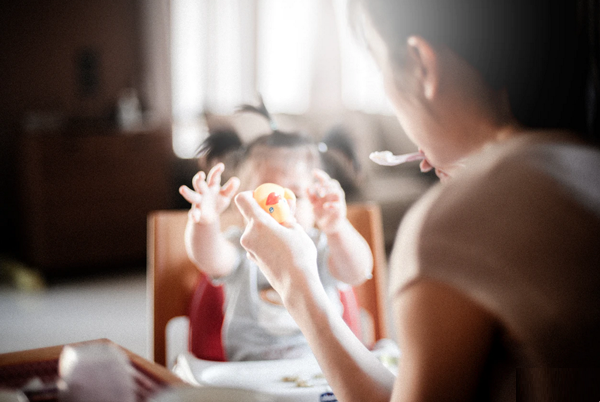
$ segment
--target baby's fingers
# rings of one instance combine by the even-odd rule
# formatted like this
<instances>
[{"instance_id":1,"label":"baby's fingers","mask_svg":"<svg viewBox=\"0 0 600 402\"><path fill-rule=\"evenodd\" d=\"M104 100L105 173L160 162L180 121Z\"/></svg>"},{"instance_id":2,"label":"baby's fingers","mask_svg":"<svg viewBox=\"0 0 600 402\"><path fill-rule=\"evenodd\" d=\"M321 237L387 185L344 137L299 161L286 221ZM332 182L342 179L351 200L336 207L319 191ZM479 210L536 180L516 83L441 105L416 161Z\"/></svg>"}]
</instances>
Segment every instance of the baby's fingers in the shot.
<instances>
[{"instance_id":1,"label":"baby's fingers","mask_svg":"<svg viewBox=\"0 0 600 402\"><path fill-rule=\"evenodd\" d=\"M328 180L332 180L330 176L323 170L321 169L316 168L314 169L313 170L313 175L320 183L324 183L328 181Z\"/></svg>"},{"instance_id":2,"label":"baby's fingers","mask_svg":"<svg viewBox=\"0 0 600 402\"><path fill-rule=\"evenodd\" d=\"M334 192L342 194L343 190L339 182L328 175L325 171L318 169L313 169L313 175L315 179L315 183L313 186L313 192L322 197L326 195L325 194Z\"/></svg>"},{"instance_id":3,"label":"baby's fingers","mask_svg":"<svg viewBox=\"0 0 600 402\"><path fill-rule=\"evenodd\" d=\"M341 209L342 207L341 203L338 201L329 201L331 202L327 202L323 203L323 209L328 210L334 210Z\"/></svg>"},{"instance_id":4,"label":"baby's fingers","mask_svg":"<svg viewBox=\"0 0 600 402\"><path fill-rule=\"evenodd\" d=\"M216 186L220 186L222 173L224 170L224 164L222 163L217 163L209 172L206 181L209 187Z\"/></svg>"},{"instance_id":5,"label":"baby's fingers","mask_svg":"<svg viewBox=\"0 0 600 402\"><path fill-rule=\"evenodd\" d=\"M325 193L321 198L320 196L320 201L324 203L333 202L338 202L342 200L343 199L342 195L338 192L327 192L329 193Z\"/></svg>"},{"instance_id":6,"label":"baby's fingers","mask_svg":"<svg viewBox=\"0 0 600 402\"><path fill-rule=\"evenodd\" d=\"M240 180L236 177L232 177L224 184L220 191L221 196L225 197L230 199L236 193L240 186Z\"/></svg>"},{"instance_id":7,"label":"baby's fingers","mask_svg":"<svg viewBox=\"0 0 600 402\"><path fill-rule=\"evenodd\" d=\"M194 205L199 205L201 202L202 198L201 194L198 193L194 191L188 187L184 185L182 185L179 189L180 194L191 204Z\"/></svg>"},{"instance_id":8,"label":"baby's fingers","mask_svg":"<svg viewBox=\"0 0 600 402\"><path fill-rule=\"evenodd\" d=\"M199 171L193 178L192 181L192 185L195 191L197 192L201 192L201 188L200 187L202 183L205 183L206 175L203 171Z\"/></svg>"}]
</instances>

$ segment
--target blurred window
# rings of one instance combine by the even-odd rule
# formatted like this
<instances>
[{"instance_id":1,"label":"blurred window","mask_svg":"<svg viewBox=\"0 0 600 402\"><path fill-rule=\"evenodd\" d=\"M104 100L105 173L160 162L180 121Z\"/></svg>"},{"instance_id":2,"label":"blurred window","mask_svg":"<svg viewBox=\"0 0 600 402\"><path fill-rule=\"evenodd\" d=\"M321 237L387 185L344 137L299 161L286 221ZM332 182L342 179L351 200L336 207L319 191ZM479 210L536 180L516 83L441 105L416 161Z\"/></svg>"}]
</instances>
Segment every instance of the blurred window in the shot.
<instances>
[{"instance_id":1,"label":"blurred window","mask_svg":"<svg viewBox=\"0 0 600 402\"><path fill-rule=\"evenodd\" d=\"M258 45L257 49L258 55L257 66L258 88L270 110L275 113L302 114L308 110L310 102L311 78L312 73L319 7L318 2L323 0L258 0Z\"/></svg>"},{"instance_id":2,"label":"blurred window","mask_svg":"<svg viewBox=\"0 0 600 402\"><path fill-rule=\"evenodd\" d=\"M232 114L241 103L254 103L259 91L272 113L304 114L311 106L314 71L329 60L317 60L318 23L322 23L319 13L322 9L318 0L171 0L171 68L173 143L175 153L182 158L191 158L207 134L202 115L204 111L221 114ZM341 99L343 108L371 113L392 113L385 99L379 76L373 62L351 36L346 21L343 0L331 0L335 4L337 21L330 21L338 26L341 64Z\"/></svg>"},{"instance_id":3,"label":"blurred window","mask_svg":"<svg viewBox=\"0 0 600 402\"><path fill-rule=\"evenodd\" d=\"M335 9L339 36L341 64L341 97L343 105L346 109L375 114L393 114L392 109L385 95L381 75L373 59L368 53L366 47L358 43L347 22L347 12L344 0L333 0Z\"/></svg>"}]
</instances>

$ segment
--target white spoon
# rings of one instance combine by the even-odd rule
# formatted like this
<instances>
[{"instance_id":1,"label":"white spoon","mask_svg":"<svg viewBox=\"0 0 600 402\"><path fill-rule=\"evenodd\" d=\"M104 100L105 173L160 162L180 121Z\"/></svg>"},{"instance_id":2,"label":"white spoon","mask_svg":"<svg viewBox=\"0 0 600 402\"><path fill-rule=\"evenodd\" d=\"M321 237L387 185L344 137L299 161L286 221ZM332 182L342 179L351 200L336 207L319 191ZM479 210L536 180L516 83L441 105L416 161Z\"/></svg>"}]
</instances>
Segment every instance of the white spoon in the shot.
<instances>
[{"instance_id":1,"label":"white spoon","mask_svg":"<svg viewBox=\"0 0 600 402\"><path fill-rule=\"evenodd\" d=\"M424 155L420 152L418 152L400 155L395 155L390 151L378 151L370 153L369 157L372 161L380 165L385 166L393 166L401 164L407 162L415 161L424 159Z\"/></svg>"}]
</instances>

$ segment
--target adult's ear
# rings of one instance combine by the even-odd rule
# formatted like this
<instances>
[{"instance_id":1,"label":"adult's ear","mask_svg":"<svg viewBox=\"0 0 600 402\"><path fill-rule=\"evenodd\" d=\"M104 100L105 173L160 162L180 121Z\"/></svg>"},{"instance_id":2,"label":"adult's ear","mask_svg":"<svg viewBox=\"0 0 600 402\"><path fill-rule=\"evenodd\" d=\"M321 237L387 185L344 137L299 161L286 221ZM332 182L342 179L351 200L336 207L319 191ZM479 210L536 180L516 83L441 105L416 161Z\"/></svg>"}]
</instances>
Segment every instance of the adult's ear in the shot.
<instances>
[{"instance_id":1,"label":"adult's ear","mask_svg":"<svg viewBox=\"0 0 600 402\"><path fill-rule=\"evenodd\" d=\"M410 36L407 40L407 46L410 65L413 66L414 77L418 83L422 91L424 98L428 100L433 100L436 96L439 88L440 74L439 55L435 48L426 40L419 36Z\"/></svg>"}]
</instances>

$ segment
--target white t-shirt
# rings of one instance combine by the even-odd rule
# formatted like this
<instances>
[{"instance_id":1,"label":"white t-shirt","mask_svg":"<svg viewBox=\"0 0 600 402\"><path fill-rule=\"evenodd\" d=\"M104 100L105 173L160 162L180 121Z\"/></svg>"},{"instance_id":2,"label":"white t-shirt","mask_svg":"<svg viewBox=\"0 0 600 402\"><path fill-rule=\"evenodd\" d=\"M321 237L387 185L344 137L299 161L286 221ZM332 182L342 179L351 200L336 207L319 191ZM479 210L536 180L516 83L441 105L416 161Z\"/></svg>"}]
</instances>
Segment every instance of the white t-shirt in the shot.
<instances>
[{"instance_id":1,"label":"white t-shirt","mask_svg":"<svg viewBox=\"0 0 600 402\"><path fill-rule=\"evenodd\" d=\"M223 345L228 361L259 360L271 360L287 358L296 358L308 356L311 352L306 340L292 317L278 300L278 296L256 264L250 261L239 242L242 232L239 228L231 227L225 234L228 239L238 247L238 262L234 270L225 277L214 279L212 283L224 285L225 302L222 335ZM328 254L327 237L321 232L315 229L309 232L317 248L317 263L321 281L330 298L342 314L342 308L339 295L339 286L345 286L330 275L327 264Z\"/></svg>"},{"instance_id":2,"label":"white t-shirt","mask_svg":"<svg viewBox=\"0 0 600 402\"><path fill-rule=\"evenodd\" d=\"M503 328L495 341L481 384L481 394L477 400L532 400L540 401L577 400L575 392L600 392L600 254L600 150L569 140L562 132L525 135L488 147L467 161L467 168L447 183L437 185L413 206L401 224L390 261L391 297L396 297L411 284L422 279L435 280L451 286L493 314Z\"/></svg>"}]
</instances>

